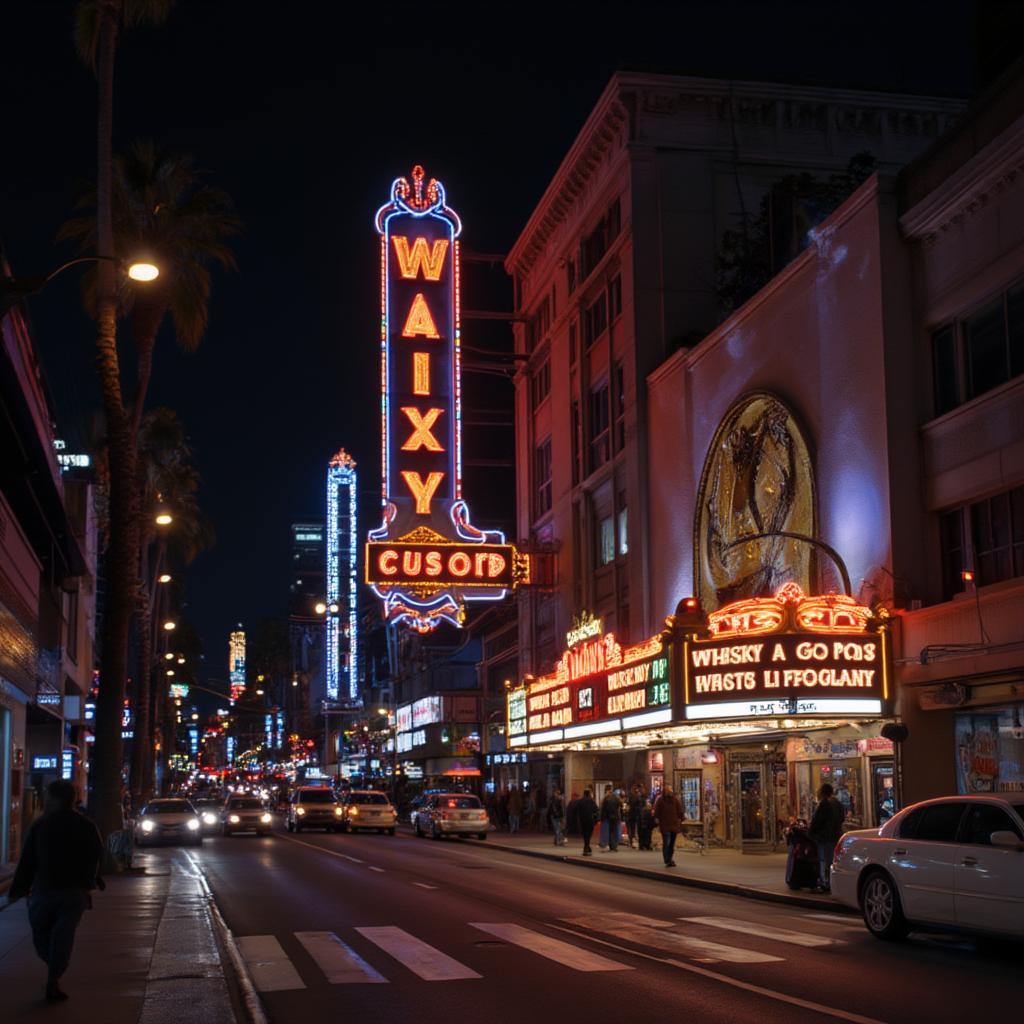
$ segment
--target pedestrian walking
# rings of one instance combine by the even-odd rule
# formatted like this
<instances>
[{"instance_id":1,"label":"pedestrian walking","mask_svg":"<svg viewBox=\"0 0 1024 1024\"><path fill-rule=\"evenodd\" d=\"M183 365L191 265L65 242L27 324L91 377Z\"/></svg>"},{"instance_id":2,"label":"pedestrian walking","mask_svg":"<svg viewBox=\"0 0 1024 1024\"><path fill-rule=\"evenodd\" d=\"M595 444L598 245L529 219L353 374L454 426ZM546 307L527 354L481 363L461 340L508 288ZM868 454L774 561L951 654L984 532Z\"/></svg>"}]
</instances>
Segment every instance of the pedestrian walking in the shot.
<instances>
[{"instance_id":1,"label":"pedestrian walking","mask_svg":"<svg viewBox=\"0 0 1024 1024\"><path fill-rule=\"evenodd\" d=\"M645 800L639 816L638 827L638 849L643 850L652 851L652 837L655 824L655 819L653 813L652 806L649 800Z\"/></svg>"},{"instance_id":2,"label":"pedestrian walking","mask_svg":"<svg viewBox=\"0 0 1024 1024\"><path fill-rule=\"evenodd\" d=\"M579 834L579 825L577 812L580 801L580 797L578 793L574 791L566 807L566 831L570 834Z\"/></svg>"},{"instance_id":3,"label":"pedestrian walking","mask_svg":"<svg viewBox=\"0 0 1024 1024\"><path fill-rule=\"evenodd\" d=\"M845 816L845 810L841 802L835 797L833 788L828 782L820 787L818 794L819 800L808 829L808 837L816 843L818 849L819 869L819 892L830 892L830 871L833 851L842 831L842 826Z\"/></svg>"},{"instance_id":4,"label":"pedestrian walking","mask_svg":"<svg viewBox=\"0 0 1024 1024\"><path fill-rule=\"evenodd\" d=\"M535 823L536 803L532 791L527 790L524 795L521 825L524 831L530 831L534 829Z\"/></svg>"},{"instance_id":5,"label":"pedestrian walking","mask_svg":"<svg viewBox=\"0 0 1024 1024\"><path fill-rule=\"evenodd\" d=\"M70 961L76 928L85 910L91 907L90 891L103 883L99 874L103 847L95 824L75 809L77 794L73 783L57 779L48 786L44 814L30 827L8 895L10 903L28 895L28 914L35 950L48 967L45 995L48 1002L61 1002L69 998L58 984Z\"/></svg>"},{"instance_id":6,"label":"pedestrian walking","mask_svg":"<svg viewBox=\"0 0 1024 1024\"><path fill-rule=\"evenodd\" d=\"M591 837L600 814L598 806L594 800L590 789L585 789L582 797L578 802L576 809L576 818L583 837L583 856L592 856Z\"/></svg>"},{"instance_id":7,"label":"pedestrian walking","mask_svg":"<svg viewBox=\"0 0 1024 1024\"><path fill-rule=\"evenodd\" d=\"M670 786L666 786L656 801L653 807L653 816L662 837L662 850L665 867L676 867L673 857L677 835L682 829L683 812L682 805Z\"/></svg>"},{"instance_id":8,"label":"pedestrian walking","mask_svg":"<svg viewBox=\"0 0 1024 1024\"><path fill-rule=\"evenodd\" d=\"M512 786L509 791L507 804L508 814L509 834L513 835L517 834L520 828L521 817L523 809L523 799L518 787Z\"/></svg>"},{"instance_id":9,"label":"pedestrian walking","mask_svg":"<svg viewBox=\"0 0 1024 1024\"><path fill-rule=\"evenodd\" d=\"M606 838L603 831L607 828L607 852L617 852L619 838L621 827L621 802L610 784L605 786L605 794L600 810L602 825L602 839Z\"/></svg>"},{"instance_id":10,"label":"pedestrian walking","mask_svg":"<svg viewBox=\"0 0 1024 1024\"><path fill-rule=\"evenodd\" d=\"M631 789L627 805L627 828L631 847L638 845L638 835L641 816L645 801L644 795L639 785L635 783Z\"/></svg>"},{"instance_id":11,"label":"pedestrian walking","mask_svg":"<svg viewBox=\"0 0 1024 1024\"><path fill-rule=\"evenodd\" d=\"M566 845L567 841L564 836L564 829L565 811L563 798L560 789L555 787L548 805L548 818L554 837L554 846Z\"/></svg>"}]
</instances>

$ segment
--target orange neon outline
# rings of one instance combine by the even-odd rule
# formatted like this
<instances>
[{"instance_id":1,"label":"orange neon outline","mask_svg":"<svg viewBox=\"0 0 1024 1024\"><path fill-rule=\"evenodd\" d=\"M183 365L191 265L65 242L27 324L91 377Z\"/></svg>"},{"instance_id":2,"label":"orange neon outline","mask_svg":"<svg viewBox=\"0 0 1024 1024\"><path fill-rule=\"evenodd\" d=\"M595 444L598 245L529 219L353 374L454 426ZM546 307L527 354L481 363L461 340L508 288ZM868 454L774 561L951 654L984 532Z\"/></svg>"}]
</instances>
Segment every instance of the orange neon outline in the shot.
<instances>
[{"instance_id":1,"label":"orange neon outline","mask_svg":"<svg viewBox=\"0 0 1024 1024\"><path fill-rule=\"evenodd\" d=\"M423 293L417 292L414 298L402 332L403 338L425 337L433 339L440 339L439 334Z\"/></svg>"},{"instance_id":2,"label":"orange neon outline","mask_svg":"<svg viewBox=\"0 0 1024 1024\"><path fill-rule=\"evenodd\" d=\"M403 279L415 279L422 268L424 278L428 281L435 282L440 280L449 243L447 239L435 239L428 253L428 244L425 237L417 237L410 251L407 237L395 235L392 239L394 246L400 274Z\"/></svg>"},{"instance_id":3,"label":"orange neon outline","mask_svg":"<svg viewBox=\"0 0 1024 1024\"><path fill-rule=\"evenodd\" d=\"M416 451L422 447L432 452L445 452L444 448L433 434L432 429L437 420L444 410L440 408L430 408L423 415L417 407L401 407L401 410L409 419L413 432L402 446L403 451Z\"/></svg>"},{"instance_id":4,"label":"orange neon outline","mask_svg":"<svg viewBox=\"0 0 1024 1024\"><path fill-rule=\"evenodd\" d=\"M430 503L434 494L443 480L445 473L440 471L429 472L425 482L419 472L403 470L401 474L416 502L416 514L430 514Z\"/></svg>"},{"instance_id":5,"label":"orange neon outline","mask_svg":"<svg viewBox=\"0 0 1024 1024\"><path fill-rule=\"evenodd\" d=\"M430 396L430 354L426 352L414 352L413 357L413 393L418 396Z\"/></svg>"}]
</instances>

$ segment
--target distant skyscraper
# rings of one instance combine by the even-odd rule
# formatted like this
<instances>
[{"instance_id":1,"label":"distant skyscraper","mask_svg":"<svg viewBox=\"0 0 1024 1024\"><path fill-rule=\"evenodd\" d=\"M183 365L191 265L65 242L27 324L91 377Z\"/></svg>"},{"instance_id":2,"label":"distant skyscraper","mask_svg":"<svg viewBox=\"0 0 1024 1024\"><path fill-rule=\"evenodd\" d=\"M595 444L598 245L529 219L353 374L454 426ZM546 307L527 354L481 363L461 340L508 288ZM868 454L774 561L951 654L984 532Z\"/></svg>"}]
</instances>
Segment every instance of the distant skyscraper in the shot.
<instances>
[{"instance_id":1,"label":"distant skyscraper","mask_svg":"<svg viewBox=\"0 0 1024 1024\"><path fill-rule=\"evenodd\" d=\"M357 576L358 566L357 483L356 462L341 448L330 460L327 478L326 586L327 620L327 695L330 700L356 700L359 694L358 660Z\"/></svg>"},{"instance_id":2,"label":"distant skyscraper","mask_svg":"<svg viewBox=\"0 0 1024 1024\"><path fill-rule=\"evenodd\" d=\"M325 583L325 556L324 525L322 521L306 520L291 524L292 546L292 555L289 610L290 616L313 617L316 603L324 600L326 592Z\"/></svg>"},{"instance_id":3,"label":"distant skyscraper","mask_svg":"<svg viewBox=\"0 0 1024 1024\"><path fill-rule=\"evenodd\" d=\"M244 691L246 683L245 667L246 653L246 636L239 622L239 628L231 632L229 638L229 675L230 689L232 701L237 700Z\"/></svg>"}]
</instances>

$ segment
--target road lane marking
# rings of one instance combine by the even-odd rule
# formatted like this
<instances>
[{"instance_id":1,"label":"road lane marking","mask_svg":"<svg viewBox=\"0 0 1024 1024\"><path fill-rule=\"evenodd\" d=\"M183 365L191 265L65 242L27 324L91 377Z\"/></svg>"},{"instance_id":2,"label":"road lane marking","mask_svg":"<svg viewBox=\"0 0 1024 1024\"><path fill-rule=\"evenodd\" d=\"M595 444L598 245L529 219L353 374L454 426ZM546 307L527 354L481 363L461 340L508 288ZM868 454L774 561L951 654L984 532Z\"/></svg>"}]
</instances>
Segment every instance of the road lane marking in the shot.
<instances>
[{"instance_id":1,"label":"road lane marking","mask_svg":"<svg viewBox=\"0 0 1024 1024\"><path fill-rule=\"evenodd\" d=\"M761 937L785 943L808 947L820 947L843 944L843 940L833 939L811 933L802 932L724 917L681 917L683 921Z\"/></svg>"},{"instance_id":2,"label":"road lane marking","mask_svg":"<svg viewBox=\"0 0 1024 1024\"><path fill-rule=\"evenodd\" d=\"M380 927L359 927L354 930L393 957L422 979L426 981L438 981L480 978L478 973L398 927L384 926Z\"/></svg>"},{"instance_id":3,"label":"road lane marking","mask_svg":"<svg viewBox=\"0 0 1024 1024\"><path fill-rule=\"evenodd\" d=\"M411 883L418 887L429 890L435 890L439 887L429 884L415 881Z\"/></svg>"},{"instance_id":4,"label":"road lane marking","mask_svg":"<svg viewBox=\"0 0 1024 1024\"><path fill-rule=\"evenodd\" d=\"M385 873L385 869L376 866L370 865L369 870L381 873Z\"/></svg>"},{"instance_id":5,"label":"road lane marking","mask_svg":"<svg viewBox=\"0 0 1024 1024\"><path fill-rule=\"evenodd\" d=\"M257 990L263 992L302 989L306 987L274 935L256 935L236 938L236 944Z\"/></svg>"},{"instance_id":6,"label":"road lane marking","mask_svg":"<svg viewBox=\"0 0 1024 1024\"><path fill-rule=\"evenodd\" d=\"M509 923L478 923L470 922L470 926L531 951L572 969L585 972L634 970L631 966L612 960L571 944L518 925Z\"/></svg>"},{"instance_id":7,"label":"road lane marking","mask_svg":"<svg viewBox=\"0 0 1024 1024\"><path fill-rule=\"evenodd\" d=\"M294 843L298 844L328 855L355 863L361 864L365 862L358 858L314 844L293 838L287 835L280 835L279 838Z\"/></svg>"},{"instance_id":8,"label":"road lane marking","mask_svg":"<svg viewBox=\"0 0 1024 1024\"><path fill-rule=\"evenodd\" d=\"M857 917L815 913L811 913L804 916L818 920L826 921L831 923L858 930L862 929L862 925Z\"/></svg>"},{"instance_id":9,"label":"road lane marking","mask_svg":"<svg viewBox=\"0 0 1024 1024\"><path fill-rule=\"evenodd\" d=\"M621 952L662 964L721 983L725 985L785 1003L856 1024L886 1024L883 1021L804 999L731 977L703 967L670 958L645 953L562 926L551 924L550 927L587 941L603 945Z\"/></svg>"},{"instance_id":10,"label":"road lane marking","mask_svg":"<svg viewBox=\"0 0 1024 1024\"><path fill-rule=\"evenodd\" d=\"M680 953L707 962L757 963L780 962L783 958L774 955L727 945L685 934L667 930L660 921L654 925L628 923L622 922L617 914L610 914L561 919L566 923L611 935L621 939L668 952Z\"/></svg>"},{"instance_id":11,"label":"road lane marking","mask_svg":"<svg viewBox=\"0 0 1024 1024\"><path fill-rule=\"evenodd\" d=\"M600 931L616 926L634 926L665 929L672 928L675 924L674 920L657 919L626 912L608 912L592 915L577 916L570 918L562 918L562 920L585 928Z\"/></svg>"},{"instance_id":12,"label":"road lane marking","mask_svg":"<svg viewBox=\"0 0 1024 1024\"><path fill-rule=\"evenodd\" d=\"M336 984L367 983L388 983L386 979L332 932L324 931L295 932L296 937L320 968L329 983Z\"/></svg>"}]
</instances>

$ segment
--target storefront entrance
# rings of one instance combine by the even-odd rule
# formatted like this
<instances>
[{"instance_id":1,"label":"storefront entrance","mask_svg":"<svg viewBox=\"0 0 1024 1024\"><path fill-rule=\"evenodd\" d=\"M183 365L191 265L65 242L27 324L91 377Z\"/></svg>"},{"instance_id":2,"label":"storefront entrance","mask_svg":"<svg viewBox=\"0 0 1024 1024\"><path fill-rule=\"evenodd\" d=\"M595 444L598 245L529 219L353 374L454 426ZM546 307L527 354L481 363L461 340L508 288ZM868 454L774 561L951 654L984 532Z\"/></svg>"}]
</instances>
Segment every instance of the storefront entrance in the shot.
<instances>
[{"instance_id":1,"label":"storefront entrance","mask_svg":"<svg viewBox=\"0 0 1024 1024\"><path fill-rule=\"evenodd\" d=\"M769 852L783 842L782 830L789 813L787 766L779 750L754 752L730 752L727 756L728 786L730 798L727 802L729 815L728 844L750 852Z\"/></svg>"}]
</instances>

